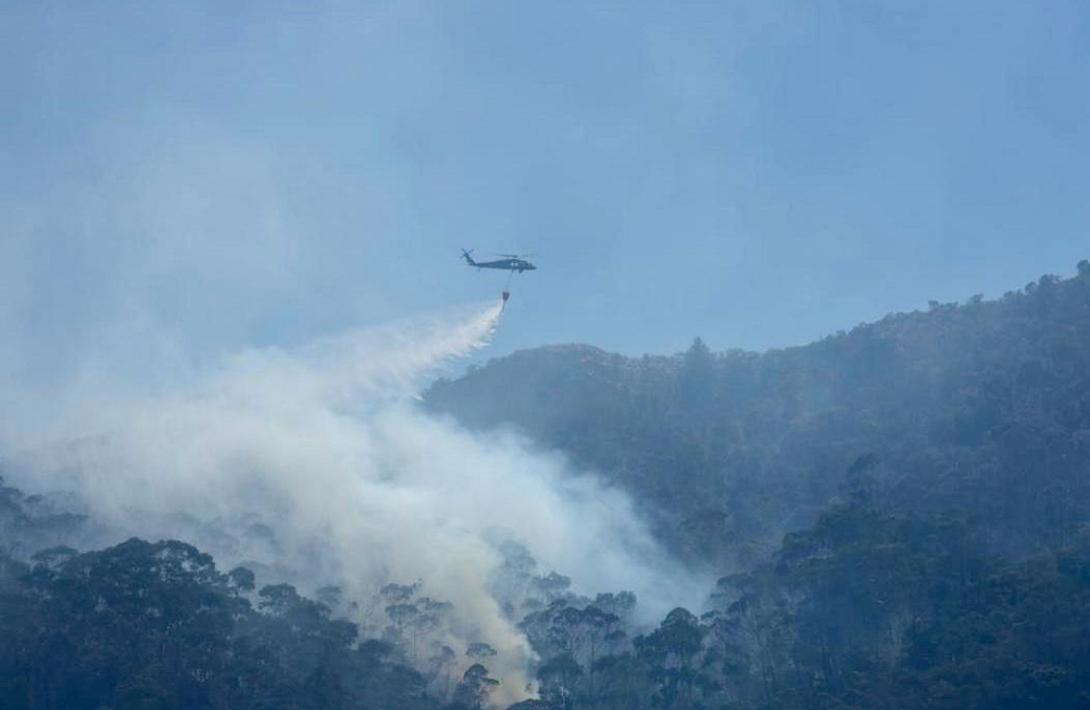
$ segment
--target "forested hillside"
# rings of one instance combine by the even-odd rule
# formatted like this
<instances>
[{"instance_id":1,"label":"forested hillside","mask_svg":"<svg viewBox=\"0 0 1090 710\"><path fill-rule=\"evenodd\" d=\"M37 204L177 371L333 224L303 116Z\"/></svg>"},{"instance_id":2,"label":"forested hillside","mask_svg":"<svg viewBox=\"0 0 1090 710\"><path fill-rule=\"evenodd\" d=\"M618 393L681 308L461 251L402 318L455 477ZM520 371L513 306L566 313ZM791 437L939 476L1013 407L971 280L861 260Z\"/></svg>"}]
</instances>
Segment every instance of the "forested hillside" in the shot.
<instances>
[{"instance_id":1,"label":"forested hillside","mask_svg":"<svg viewBox=\"0 0 1090 710\"><path fill-rule=\"evenodd\" d=\"M1083 261L1072 280L1046 276L994 302L975 297L963 304L931 303L927 312L896 314L804 347L762 353L712 352L698 338L687 352L673 357L626 358L584 346L552 347L518 353L431 388L428 405L476 428L513 427L545 446L555 447L630 492L655 520L661 539L691 562L724 572L703 617L675 609L653 633L636 638L628 651L598 659L586 644L543 650L543 707L804 708L1076 708L1090 705L1090 431L1090 263Z\"/></svg>"},{"instance_id":2,"label":"forested hillside","mask_svg":"<svg viewBox=\"0 0 1090 710\"><path fill-rule=\"evenodd\" d=\"M981 555L971 526L949 515L925 519L880 512L858 501L831 509L808 531L790 535L776 554L750 572L722 578L704 615L676 608L654 629L636 629L629 616L636 599L627 593L573 596L561 575L528 576L524 553L512 549L504 575L523 574L529 594L512 614L541 658L532 670L541 699L516 704L518 708L678 708L872 708L881 704L904 708L1081 708L1090 702L1090 539L1081 534L1072 544L1013 563ZM221 573L209 556L180 541L150 543L135 539L102 551L79 554L67 546L42 550L25 563L0 553L0 705L5 708L356 708L465 710L484 707L497 684L485 665L495 652L486 643L471 644L461 655L444 645L426 656L418 654L448 604L419 597L413 585L388 585L379 595L387 625L380 638L367 637L331 609L342 604L337 589L321 590L326 602L309 600L284 583L255 589L253 574L243 567Z\"/></svg>"},{"instance_id":3,"label":"forested hillside","mask_svg":"<svg viewBox=\"0 0 1090 710\"><path fill-rule=\"evenodd\" d=\"M349 707L421 708L437 706L427 699L425 677L406 665L393 645L375 640L358 643L356 625L331 618L328 606L303 598L289 585L271 585L253 594L254 575L243 567L221 574L209 556L177 540L152 544L134 539L110 549L80 555L67 546L37 552L30 565L0 556L0 608L4 633L0 635L0 706L7 708L316 708Z\"/></svg>"},{"instance_id":4,"label":"forested hillside","mask_svg":"<svg viewBox=\"0 0 1090 710\"><path fill-rule=\"evenodd\" d=\"M572 623L588 614L557 605L548 612L552 619L550 641L534 643L547 660L538 668L543 700L524 707L617 709L696 708L899 708L960 710L967 708L1085 708L1090 702L1090 540L1083 536L1067 546L1014 563L981 555L971 526L947 516L924 519L881 512L853 503L823 513L815 528L789 536L772 558L749 573L722 578L711 609L700 616L677 608L653 631L611 649L608 624Z\"/></svg>"},{"instance_id":5,"label":"forested hillside","mask_svg":"<svg viewBox=\"0 0 1090 710\"><path fill-rule=\"evenodd\" d=\"M1068 542L1090 515L1090 263L1083 261L1076 279L1047 276L994 302L975 297L962 305L932 302L929 311L897 314L806 346L766 352L712 352L698 338L686 353L670 357L626 358L586 346L558 346L518 352L454 380L437 382L426 395L429 406L477 429L511 425L546 447L555 447L629 492L657 519L659 534L690 561L743 566L758 558L785 533L811 525L826 506L850 493L866 494L872 505L923 514L955 510L974 519L992 550L1017 554Z\"/></svg>"},{"instance_id":6,"label":"forested hillside","mask_svg":"<svg viewBox=\"0 0 1090 710\"><path fill-rule=\"evenodd\" d=\"M718 578L703 609L676 608L653 626L636 622L637 597L623 589L577 594L562 571L541 570L527 549L506 543L493 584L502 612L533 649L519 708L558 710L894 708L1080 708L1090 706L1090 316L1090 263L1082 262L1074 279L1045 277L996 301L932 305L927 312L897 314L807 346L763 353L712 352L699 340L679 356L630 359L580 345L519 352L429 389L425 405L477 429L512 426L544 448L557 449L632 494L669 550ZM95 522L57 502L0 485L0 706L7 708L483 708L500 694L488 666L497 652L483 640L453 649L446 642L453 604L424 594L419 583L386 584L369 599L349 599L337 588L319 589L311 600L286 583L259 584L249 569L218 570L212 558L184 542L131 540L105 550L81 552L58 544L80 538Z\"/></svg>"}]
</instances>

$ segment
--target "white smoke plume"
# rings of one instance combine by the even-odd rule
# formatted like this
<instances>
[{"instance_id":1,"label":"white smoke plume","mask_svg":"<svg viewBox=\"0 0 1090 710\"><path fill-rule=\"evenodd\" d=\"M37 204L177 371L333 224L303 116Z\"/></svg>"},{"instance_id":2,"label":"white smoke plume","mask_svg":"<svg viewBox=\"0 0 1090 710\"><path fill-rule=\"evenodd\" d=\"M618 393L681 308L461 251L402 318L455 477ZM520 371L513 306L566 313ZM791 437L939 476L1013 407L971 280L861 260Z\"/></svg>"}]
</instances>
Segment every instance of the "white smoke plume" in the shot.
<instances>
[{"instance_id":1,"label":"white smoke plume","mask_svg":"<svg viewBox=\"0 0 1090 710\"><path fill-rule=\"evenodd\" d=\"M503 682L495 697L503 703L525 697L525 670L532 652L489 589L501 561L495 542L510 539L526 547L542 566L571 576L577 592L634 590L645 613L658 617L672 605L698 605L703 588L664 558L624 495L574 471L561 456L537 451L512 433L470 434L449 421L424 414L413 399L422 383L446 362L486 345L500 320L501 306L490 304L423 319L343 334L294 351L269 349L244 352L187 386L153 396L98 398L52 436L58 443L22 461L26 487L75 490L94 516L117 535L180 536L213 553L223 568L242 563L255 565L262 576L340 585L348 597L365 600L382 584L422 582L428 595L453 602L455 619L443 639L455 648L482 639L500 652L487 665Z\"/></svg>"}]
</instances>

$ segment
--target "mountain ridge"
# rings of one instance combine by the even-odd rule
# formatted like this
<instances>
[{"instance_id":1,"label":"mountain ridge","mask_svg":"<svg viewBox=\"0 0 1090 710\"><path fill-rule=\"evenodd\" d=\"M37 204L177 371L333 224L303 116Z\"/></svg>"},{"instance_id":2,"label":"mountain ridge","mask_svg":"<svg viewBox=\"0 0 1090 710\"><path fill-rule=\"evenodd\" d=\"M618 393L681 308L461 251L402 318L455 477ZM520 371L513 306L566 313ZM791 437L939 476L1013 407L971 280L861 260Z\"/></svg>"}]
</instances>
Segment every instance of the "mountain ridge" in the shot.
<instances>
[{"instance_id":1,"label":"mountain ridge","mask_svg":"<svg viewBox=\"0 0 1090 710\"><path fill-rule=\"evenodd\" d=\"M861 458L870 457L875 497L921 513L951 507L996 516L976 498L998 494L1000 479L1042 506L1071 507L1072 498L1050 490L1040 472L1048 468L1067 487L1082 486L1080 462L1090 434L1090 264L1084 261L1073 279L1047 275L994 301L975 296L963 304L931 302L929 310L897 313L805 345L756 353L736 349L713 354L699 337L683 354L627 357L582 344L551 345L498 358L457 378L436 381L424 395L426 406L478 431L511 425L545 447L555 448L631 493L654 521L661 537L694 562L706 557L720 564L736 554L703 555L700 548L723 548L709 538L720 534L769 546L786 532L811 525L820 511L855 486L848 473ZM996 530L996 546L1014 551L1031 549L1043 508L1014 512L1012 535ZM727 526L693 536L684 530L700 528L718 516ZM1032 486L1020 485L1018 472L1035 471ZM988 505L1018 507L989 499Z\"/></svg>"}]
</instances>

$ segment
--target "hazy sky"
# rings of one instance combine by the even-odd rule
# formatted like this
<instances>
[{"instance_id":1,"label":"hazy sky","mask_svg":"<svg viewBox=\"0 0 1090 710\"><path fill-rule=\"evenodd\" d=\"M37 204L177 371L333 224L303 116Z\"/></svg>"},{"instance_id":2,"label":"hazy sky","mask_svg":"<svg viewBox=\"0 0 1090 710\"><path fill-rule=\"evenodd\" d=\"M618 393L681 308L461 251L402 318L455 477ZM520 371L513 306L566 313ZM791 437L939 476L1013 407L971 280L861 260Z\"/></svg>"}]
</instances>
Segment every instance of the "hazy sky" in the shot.
<instances>
[{"instance_id":1,"label":"hazy sky","mask_svg":"<svg viewBox=\"0 0 1090 710\"><path fill-rule=\"evenodd\" d=\"M16 377L64 382L88 360L131 372L176 366L250 345L293 344L327 333L498 295L505 276L462 267L458 250L535 252L540 271L520 276L492 354L540 344L581 341L628 353L677 351L699 334L716 349L794 345L892 312L1016 288L1046 272L1069 274L1090 249L1090 5L1084 2L553 2L263 2L6 2L0 11L0 364Z\"/></svg>"}]
</instances>

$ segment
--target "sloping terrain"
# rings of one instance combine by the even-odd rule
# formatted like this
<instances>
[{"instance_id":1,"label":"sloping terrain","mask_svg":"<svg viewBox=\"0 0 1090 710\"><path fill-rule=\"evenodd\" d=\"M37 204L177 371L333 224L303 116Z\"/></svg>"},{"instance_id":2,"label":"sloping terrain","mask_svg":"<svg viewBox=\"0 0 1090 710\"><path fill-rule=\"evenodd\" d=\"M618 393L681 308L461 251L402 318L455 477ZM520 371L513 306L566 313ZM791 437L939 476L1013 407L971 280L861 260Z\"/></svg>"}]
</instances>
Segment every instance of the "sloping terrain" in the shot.
<instances>
[{"instance_id":1,"label":"sloping terrain","mask_svg":"<svg viewBox=\"0 0 1090 710\"><path fill-rule=\"evenodd\" d=\"M1077 277L1063 281L1049 275L991 303L976 297L964 305L932 303L929 311L894 315L806 346L760 353L709 351L698 338L687 352L671 357L626 358L586 346L555 346L514 353L451 381L438 381L427 394L428 406L474 428L515 427L543 446L558 449L631 493L655 519L661 536L692 561L745 563L786 532L810 525L826 505L863 486L875 504L916 512L955 510L974 516L997 549L1021 554L1041 544L1065 541L1090 514L1090 266L1083 262Z\"/></svg>"},{"instance_id":2,"label":"sloping terrain","mask_svg":"<svg viewBox=\"0 0 1090 710\"><path fill-rule=\"evenodd\" d=\"M636 621L637 596L625 590L595 590L595 597L576 595L564 574L538 569L527 549L506 545L492 586L521 590L502 609L535 652L526 675L537 698L516 704L521 709L897 708L1081 708L1090 701L1090 413L1090 263L1072 280L1046 277L995 302L932 305L928 312L898 314L807 346L763 353L711 353L698 339L685 354L629 359L586 346L556 346L516 353L429 389L426 406L476 429L515 428L542 447L556 449L632 495L670 550L719 576L705 609L673 609L653 628ZM115 707L481 708L500 695L487 667L496 651L482 641L457 651L438 642L454 607L439 597L423 596L421 584L387 584L370 600L349 598L337 587L317 588L314 602L284 583L255 588L255 575L244 567L220 573L210 556L181 541L129 542L85 554L56 543L87 536L95 520L66 511L63 496L32 496L0 483L0 705L14 708Z\"/></svg>"}]
</instances>

